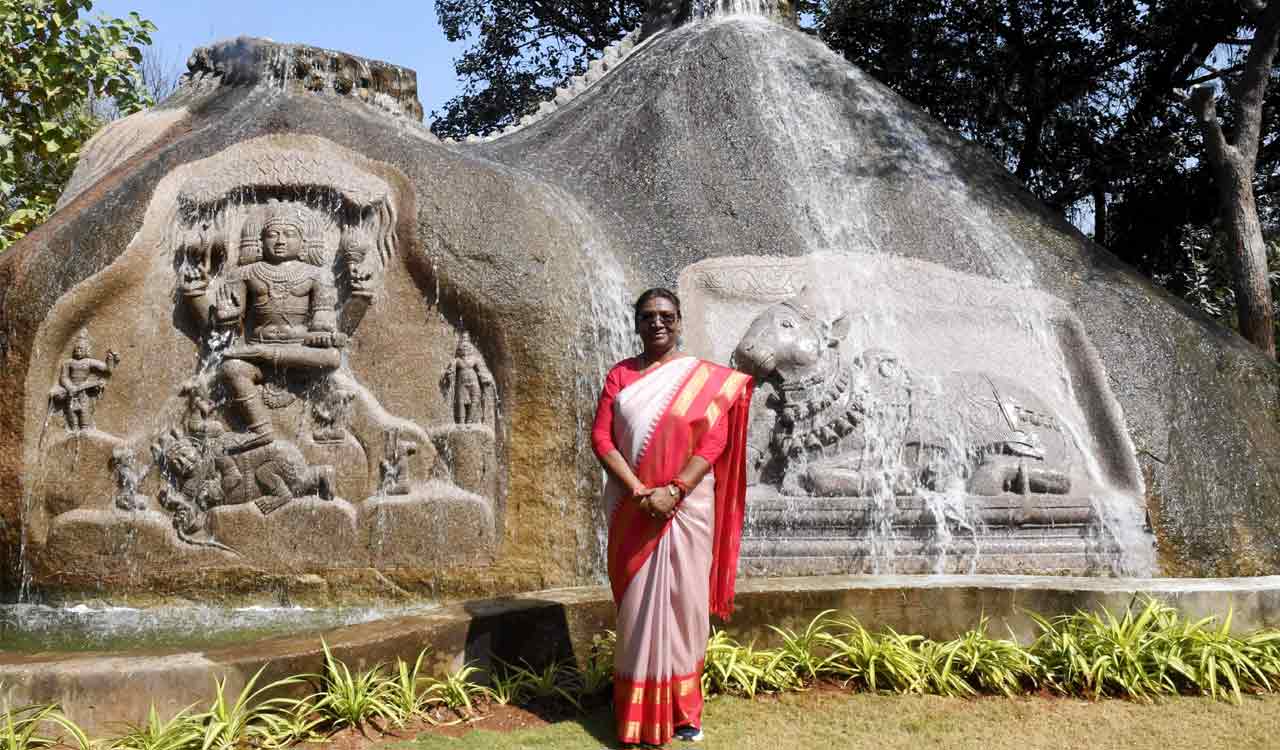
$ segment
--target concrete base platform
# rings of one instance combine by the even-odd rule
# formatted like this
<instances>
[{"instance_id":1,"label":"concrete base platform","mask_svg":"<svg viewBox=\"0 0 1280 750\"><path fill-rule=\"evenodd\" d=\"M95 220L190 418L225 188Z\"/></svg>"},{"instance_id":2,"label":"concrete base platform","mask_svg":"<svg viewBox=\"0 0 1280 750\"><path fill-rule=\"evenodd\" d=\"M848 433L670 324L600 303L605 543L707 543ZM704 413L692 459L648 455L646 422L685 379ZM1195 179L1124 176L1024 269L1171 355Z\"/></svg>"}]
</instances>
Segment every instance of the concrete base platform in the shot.
<instances>
[{"instance_id":1,"label":"concrete base platform","mask_svg":"<svg viewBox=\"0 0 1280 750\"><path fill-rule=\"evenodd\" d=\"M1143 594L1162 599L1192 618L1233 612L1237 631L1280 627L1280 576L1230 579L1126 579L1024 576L819 576L799 578L748 579L739 582L736 613L726 629L743 638L756 638L759 645L770 643L768 625L799 627L823 610L834 609L857 616L866 626L945 639L966 631L986 615L993 633L1011 632L1024 643L1036 635L1029 611L1051 616L1080 609L1122 610ZM186 649L69 654L0 652L0 682L10 703L60 702L71 717L93 733L103 733L122 721L142 722L151 703L165 716L193 703L203 705L211 698L214 679L226 677L229 689L238 693L247 678L265 665L264 680L319 670L322 659L319 636L267 638L253 643L205 650ZM485 667L495 656L508 661L524 659L534 664L584 656L593 635L613 626L614 608L607 588L595 586L537 592L502 598L457 603L420 615L394 618L332 630L323 635L335 654L357 669L403 657L411 660L423 647L432 647L430 668L437 672L471 662Z\"/></svg>"}]
</instances>

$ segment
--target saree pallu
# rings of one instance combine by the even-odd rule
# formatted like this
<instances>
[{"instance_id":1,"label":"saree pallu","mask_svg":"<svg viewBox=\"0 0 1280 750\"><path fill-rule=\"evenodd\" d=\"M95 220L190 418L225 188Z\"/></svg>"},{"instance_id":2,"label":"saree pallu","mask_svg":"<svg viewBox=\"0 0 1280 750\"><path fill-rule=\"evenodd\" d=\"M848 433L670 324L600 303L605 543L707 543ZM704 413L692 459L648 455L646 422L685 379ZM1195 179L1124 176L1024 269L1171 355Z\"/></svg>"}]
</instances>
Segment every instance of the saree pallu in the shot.
<instances>
[{"instance_id":1,"label":"saree pallu","mask_svg":"<svg viewBox=\"0 0 1280 750\"><path fill-rule=\"evenodd\" d=\"M691 357L665 363L619 392L614 404L614 442L641 482L650 487L664 487L684 467L704 435L722 419L727 420L728 442L707 476L686 495L672 519L653 518L630 501L622 484L611 476L606 487L610 522L608 556L609 575L618 612L614 699L618 738L623 743L665 744L682 725L701 726L701 672L709 630L709 610L726 617L731 610L745 500L745 438L752 383L748 375Z\"/></svg>"}]
</instances>

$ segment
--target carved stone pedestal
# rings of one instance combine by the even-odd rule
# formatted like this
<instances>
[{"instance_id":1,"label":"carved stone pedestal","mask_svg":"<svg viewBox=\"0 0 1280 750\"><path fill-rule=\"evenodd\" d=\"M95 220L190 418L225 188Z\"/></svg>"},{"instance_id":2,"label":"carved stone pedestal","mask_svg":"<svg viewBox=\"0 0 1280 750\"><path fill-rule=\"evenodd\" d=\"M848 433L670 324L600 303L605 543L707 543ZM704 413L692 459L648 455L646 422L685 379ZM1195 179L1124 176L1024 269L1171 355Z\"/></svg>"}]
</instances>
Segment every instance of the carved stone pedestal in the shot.
<instances>
[{"instance_id":1,"label":"carved stone pedestal","mask_svg":"<svg viewBox=\"0 0 1280 750\"><path fill-rule=\"evenodd\" d=\"M453 480L457 486L480 495L491 497L496 496L497 469L494 432L490 427L480 424L459 424L438 428L432 432L432 438L441 457L451 469Z\"/></svg>"},{"instance_id":2,"label":"carved stone pedestal","mask_svg":"<svg viewBox=\"0 0 1280 750\"><path fill-rule=\"evenodd\" d=\"M887 518L871 497L786 497L759 490L749 504L742 548L742 571L758 575L799 575L841 573L956 573L1095 574L1108 571L1118 552L1112 540L1101 533L1094 501L1088 497L1053 495L1026 495L968 496L955 506L918 496L896 497Z\"/></svg>"},{"instance_id":3,"label":"carved stone pedestal","mask_svg":"<svg viewBox=\"0 0 1280 750\"><path fill-rule=\"evenodd\" d=\"M368 550L372 567L424 567L440 563L459 564L487 562L495 544L492 511L482 497L438 482L417 486L409 495L391 495L371 498L362 505L361 529L363 542Z\"/></svg>"},{"instance_id":4,"label":"carved stone pedestal","mask_svg":"<svg viewBox=\"0 0 1280 750\"><path fill-rule=\"evenodd\" d=\"M364 557L359 547L356 509L344 499L325 501L315 496L295 500L269 514L263 514L253 503L217 508L210 511L207 526L211 535L249 561L261 567L320 568L359 564Z\"/></svg>"},{"instance_id":5,"label":"carved stone pedestal","mask_svg":"<svg viewBox=\"0 0 1280 750\"><path fill-rule=\"evenodd\" d=\"M39 568L56 577L70 573L80 580L97 574L105 582L128 580L154 570L167 568L177 575L177 566L197 568L209 565L224 565L235 557L229 553L206 547L194 547L179 540L167 515L157 511L130 512L113 509L79 509L62 514L52 523L47 539L39 558Z\"/></svg>"}]
</instances>

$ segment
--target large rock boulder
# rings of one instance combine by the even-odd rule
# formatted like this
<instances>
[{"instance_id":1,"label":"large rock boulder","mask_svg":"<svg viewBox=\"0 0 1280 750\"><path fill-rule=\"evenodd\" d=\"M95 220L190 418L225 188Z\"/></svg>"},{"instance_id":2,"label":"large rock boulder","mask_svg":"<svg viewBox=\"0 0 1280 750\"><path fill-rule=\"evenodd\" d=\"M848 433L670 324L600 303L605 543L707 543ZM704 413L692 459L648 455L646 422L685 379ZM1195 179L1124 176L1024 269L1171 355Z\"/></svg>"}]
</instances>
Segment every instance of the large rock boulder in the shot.
<instances>
[{"instance_id":1,"label":"large rock boulder","mask_svg":"<svg viewBox=\"0 0 1280 750\"><path fill-rule=\"evenodd\" d=\"M497 592L577 583L600 575L604 523L587 432L602 371L632 348L626 302L644 286L678 284L688 306L689 347L721 361L761 341L765 324L791 309L831 351L821 363L841 386L807 392L760 362L758 468L752 499L762 512L747 546L749 571L875 569L885 539L914 538L903 569L996 569L1232 575L1280 571L1280 452L1275 363L1149 283L1038 203L999 165L800 31L760 19L731 17L660 30L600 70L576 97L488 143L439 143L421 124L413 72L337 52L244 39L196 51L183 87L160 107L114 124L90 144L55 216L0 260L0 545L5 588L26 582L63 596L328 599ZM882 476L866 470L870 444L900 444L912 457ZM1096 566L1098 551L1131 553L1124 566Z\"/></svg>"}]
</instances>

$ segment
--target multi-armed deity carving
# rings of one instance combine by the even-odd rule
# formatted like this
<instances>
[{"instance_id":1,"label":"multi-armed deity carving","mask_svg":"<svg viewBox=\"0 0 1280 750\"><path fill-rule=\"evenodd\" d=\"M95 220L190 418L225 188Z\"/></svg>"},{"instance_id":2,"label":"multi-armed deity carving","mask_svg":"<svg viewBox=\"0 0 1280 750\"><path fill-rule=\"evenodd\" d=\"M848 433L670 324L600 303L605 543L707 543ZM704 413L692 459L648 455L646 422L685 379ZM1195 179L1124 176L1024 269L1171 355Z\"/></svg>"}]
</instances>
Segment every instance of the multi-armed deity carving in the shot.
<instances>
[{"instance_id":1,"label":"multi-armed deity carving","mask_svg":"<svg viewBox=\"0 0 1280 750\"><path fill-rule=\"evenodd\" d=\"M113 369L119 364L120 358L114 351L108 351L102 360L92 358L90 341L86 331L82 329L78 335L70 358L62 363L57 382L49 394L49 411L59 410L63 413L67 431L72 432L94 428L94 413L97 401L102 395Z\"/></svg>"},{"instance_id":2,"label":"multi-armed deity carving","mask_svg":"<svg viewBox=\"0 0 1280 750\"><path fill-rule=\"evenodd\" d=\"M1064 494L1071 490L1070 465L1079 463L1059 421L1041 400L1021 386L1001 377L978 373L931 375L911 371L894 352L872 348L845 360L840 353L841 342L849 332L849 318L843 314L825 320L799 299L775 304L756 317L734 353L734 365L756 376L761 386L753 405L748 471L751 482L777 485L788 493L851 497L888 493L901 495L958 488L971 495L1024 494Z\"/></svg>"},{"instance_id":3,"label":"multi-armed deity carving","mask_svg":"<svg viewBox=\"0 0 1280 750\"><path fill-rule=\"evenodd\" d=\"M395 170L344 152L336 145L267 138L239 145L167 176L126 256L100 274L112 290L127 290L128 299L74 309L76 323L112 333L133 352L123 367L114 351L94 359L86 332L45 349L71 351L57 360L44 426L28 455L40 465L26 522L34 555L60 561L98 549L118 549L120 537L184 570L223 565L282 570L431 565L481 561L493 553L500 482L494 414L498 398L490 368L466 336L460 345L440 309L411 310L426 279L421 257L400 253L400 212L414 206L408 183ZM452 357L445 394L430 370ZM55 411L65 417L67 430L48 430ZM132 562L120 557L115 573L134 576Z\"/></svg>"}]
</instances>

